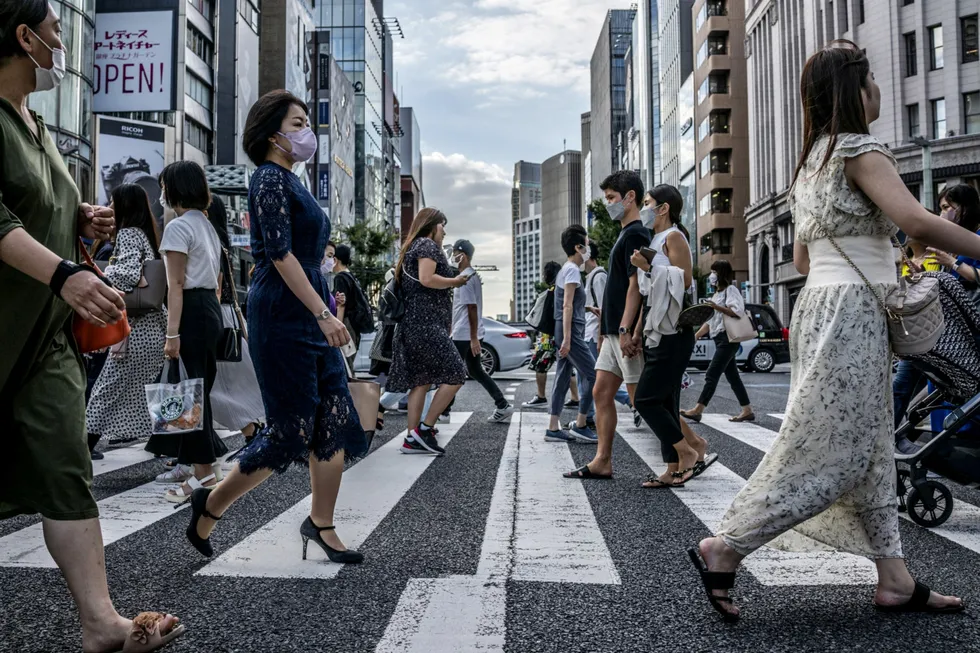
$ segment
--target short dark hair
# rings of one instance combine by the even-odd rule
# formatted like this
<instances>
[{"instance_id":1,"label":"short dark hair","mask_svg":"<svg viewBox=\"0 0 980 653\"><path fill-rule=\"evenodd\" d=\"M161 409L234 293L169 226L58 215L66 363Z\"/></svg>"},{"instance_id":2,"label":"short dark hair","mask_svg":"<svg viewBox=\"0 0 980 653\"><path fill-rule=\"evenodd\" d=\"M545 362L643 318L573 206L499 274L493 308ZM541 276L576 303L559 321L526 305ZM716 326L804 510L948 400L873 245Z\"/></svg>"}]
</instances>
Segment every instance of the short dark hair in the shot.
<instances>
[{"instance_id":1,"label":"short dark hair","mask_svg":"<svg viewBox=\"0 0 980 653\"><path fill-rule=\"evenodd\" d=\"M335 259L342 263L345 266L350 266L352 255L350 245L342 244L335 246Z\"/></svg>"},{"instance_id":2,"label":"short dark hair","mask_svg":"<svg viewBox=\"0 0 980 653\"><path fill-rule=\"evenodd\" d=\"M559 272L560 272L562 265L553 261L549 261L544 265L543 274L544 283L549 286L554 285L556 281Z\"/></svg>"},{"instance_id":3,"label":"short dark hair","mask_svg":"<svg viewBox=\"0 0 980 653\"><path fill-rule=\"evenodd\" d=\"M4 60L13 56L26 56L26 53L21 46L16 35L17 27L24 25L35 31L46 18L48 13L48 0L0 0L0 61Z\"/></svg>"},{"instance_id":4,"label":"short dark hair","mask_svg":"<svg viewBox=\"0 0 980 653\"><path fill-rule=\"evenodd\" d=\"M635 196L634 200L637 205L641 204L644 193L644 186L640 177L636 172L629 170L620 170L614 172L603 180L600 185L600 189L604 191L610 189L619 193L624 200L629 191L633 191Z\"/></svg>"},{"instance_id":5,"label":"short dark hair","mask_svg":"<svg viewBox=\"0 0 980 653\"><path fill-rule=\"evenodd\" d=\"M281 89L268 92L257 100L249 110L242 138L242 147L249 159L257 166L265 162L270 145L268 139L280 130L283 121L292 105L300 107L308 116L309 112L308 105L289 91Z\"/></svg>"},{"instance_id":6,"label":"short dark hair","mask_svg":"<svg viewBox=\"0 0 980 653\"><path fill-rule=\"evenodd\" d=\"M561 239L561 246L566 255L571 256L576 253L576 247L580 245L585 245L587 238L587 233L584 227L580 225L571 225L562 232Z\"/></svg>"},{"instance_id":7,"label":"short dark hair","mask_svg":"<svg viewBox=\"0 0 980 653\"><path fill-rule=\"evenodd\" d=\"M174 208L178 207L186 210L193 209L207 211L211 204L212 200L205 172L199 164L191 161L179 161L167 165L160 174L158 180L164 188L164 194L167 204Z\"/></svg>"},{"instance_id":8,"label":"short dark hair","mask_svg":"<svg viewBox=\"0 0 980 653\"><path fill-rule=\"evenodd\" d=\"M729 261L721 259L713 262L709 269L717 273L719 283L719 287L726 287L733 284L734 278L734 274L733 269Z\"/></svg>"},{"instance_id":9,"label":"short dark hair","mask_svg":"<svg viewBox=\"0 0 980 653\"><path fill-rule=\"evenodd\" d=\"M600 253L598 245L594 240L590 240L589 246L590 250L590 258L598 263L598 258L599 260Z\"/></svg>"}]
</instances>

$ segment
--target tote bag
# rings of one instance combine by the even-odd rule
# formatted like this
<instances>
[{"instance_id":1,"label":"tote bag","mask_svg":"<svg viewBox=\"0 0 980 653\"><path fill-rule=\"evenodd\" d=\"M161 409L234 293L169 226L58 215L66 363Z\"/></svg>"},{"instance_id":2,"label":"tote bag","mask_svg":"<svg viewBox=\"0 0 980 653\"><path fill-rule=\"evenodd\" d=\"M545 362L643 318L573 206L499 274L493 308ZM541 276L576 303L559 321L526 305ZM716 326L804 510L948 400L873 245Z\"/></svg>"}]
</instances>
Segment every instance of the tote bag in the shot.
<instances>
[{"instance_id":1,"label":"tote bag","mask_svg":"<svg viewBox=\"0 0 980 653\"><path fill-rule=\"evenodd\" d=\"M748 315L748 311L743 309L743 314L738 317L732 317L727 315L723 315L723 321L729 342L734 343L741 343L758 337L758 333L756 329ZM738 292L733 286L729 286L726 293L733 289Z\"/></svg>"},{"instance_id":2,"label":"tote bag","mask_svg":"<svg viewBox=\"0 0 980 653\"><path fill-rule=\"evenodd\" d=\"M196 431L202 428L204 400L204 379L188 379L186 370L182 361L166 360L157 383L145 385L145 394L152 425L152 434L178 434Z\"/></svg>"}]
</instances>

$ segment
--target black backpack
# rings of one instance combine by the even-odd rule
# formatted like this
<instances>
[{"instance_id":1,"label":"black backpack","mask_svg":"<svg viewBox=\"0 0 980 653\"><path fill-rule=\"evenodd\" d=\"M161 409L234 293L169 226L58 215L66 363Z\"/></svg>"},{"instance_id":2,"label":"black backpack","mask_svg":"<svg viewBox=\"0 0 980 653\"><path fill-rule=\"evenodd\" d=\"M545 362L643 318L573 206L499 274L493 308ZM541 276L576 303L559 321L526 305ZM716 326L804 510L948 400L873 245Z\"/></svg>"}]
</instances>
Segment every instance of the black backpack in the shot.
<instances>
[{"instance_id":1,"label":"black backpack","mask_svg":"<svg viewBox=\"0 0 980 653\"><path fill-rule=\"evenodd\" d=\"M405 314L405 302L403 290L397 278L393 276L386 285L382 292L379 304L379 313L381 318L385 324L390 325L396 324L402 320Z\"/></svg>"},{"instance_id":2,"label":"black backpack","mask_svg":"<svg viewBox=\"0 0 980 653\"><path fill-rule=\"evenodd\" d=\"M373 311L364 292L356 278L350 272L345 270L341 275L348 275L352 284L355 296L346 298L346 304L348 311L345 315L357 332L362 334L367 333L372 333L376 330L373 318Z\"/></svg>"}]
</instances>

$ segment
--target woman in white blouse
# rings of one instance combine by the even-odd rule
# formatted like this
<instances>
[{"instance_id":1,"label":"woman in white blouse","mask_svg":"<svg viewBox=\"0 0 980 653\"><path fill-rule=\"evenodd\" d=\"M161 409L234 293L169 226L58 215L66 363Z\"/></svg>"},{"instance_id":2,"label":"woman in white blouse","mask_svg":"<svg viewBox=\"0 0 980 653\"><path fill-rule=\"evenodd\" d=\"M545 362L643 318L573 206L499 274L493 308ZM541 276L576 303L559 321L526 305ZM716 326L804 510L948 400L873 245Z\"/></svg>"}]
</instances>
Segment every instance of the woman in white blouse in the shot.
<instances>
[{"instance_id":1,"label":"woman in white blouse","mask_svg":"<svg viewBox=\"0 0 980 653\"><path fill-rule=\"evenodd\" d=\"M177 466L156 478L159 483L183 483L163 496L170 502L185 502L195 488L214 486L218 481L213 465L228 450L213 428L210 394L217 374L217 352L223 326L219 301L221 248L217 234L204 213L212 202L204 170L197 163L182 161L168 165L161 173L161 203L172 209L177 216L166 224L160 249L165 258L168 283L168 316L164 355L168 359L182 362L190 379L204 379L204 399L200 430L176 435L153 435L145 448L152 453L177 457Z\"/></svg>"},{"instance_id":2,"label":"woman in white blouse","mask_svg":"<svg viewBox=\"0 0 980 653\"><path fill-rule=\"evenodd\" d=\"M741 406L741 413L729 420L733 422L755 421L755 417L748 395L740 377L735 359L740 347L740 343L731 343L727 337L723 316L740 317L745 314L745 304L741 293L733 283L733 269L728 261L720 260L712 263L709 282L717 291L708 303L715 311L710 320L701 327L695 336L700 340L706 333L715 341L715 353L706 372L704 385L697 404L693 410L681 411L681 416L699 423L703 413L713 396L723 372Z\"/></svg>"}]
</instances>

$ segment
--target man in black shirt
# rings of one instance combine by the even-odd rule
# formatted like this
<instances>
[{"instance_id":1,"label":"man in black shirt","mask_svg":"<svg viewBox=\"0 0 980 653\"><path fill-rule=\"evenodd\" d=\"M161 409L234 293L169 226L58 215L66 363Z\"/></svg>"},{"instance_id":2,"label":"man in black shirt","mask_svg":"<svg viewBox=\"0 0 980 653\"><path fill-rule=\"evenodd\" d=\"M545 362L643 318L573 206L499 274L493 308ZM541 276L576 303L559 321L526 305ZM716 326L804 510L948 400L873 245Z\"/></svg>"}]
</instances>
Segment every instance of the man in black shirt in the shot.
<instances>
[{"instance_id":1,"label":"man in black shirt","mask_svg":"<svg viewBox=\"0 0 980 653\"><path fill-rule=\"evenodd\" d=\"M637 326L642 304L636 269L629 260L635 251L651 244L650 230L643 226L640 215L644 192L642 180L635 172L623 170L613 173L601 183L610 217L622 225L618 239L610 254L608 276L601 308L599 354L596 364L596 379L593 391L598 442L596 454L593 460L585 466L564 474L568 478L610 478L612 474L612 447L618 420L614 400L616 392L625 380L631 399L642 371L644 363L641 344L641 328Z\"/></svg>"}]
</instances>

